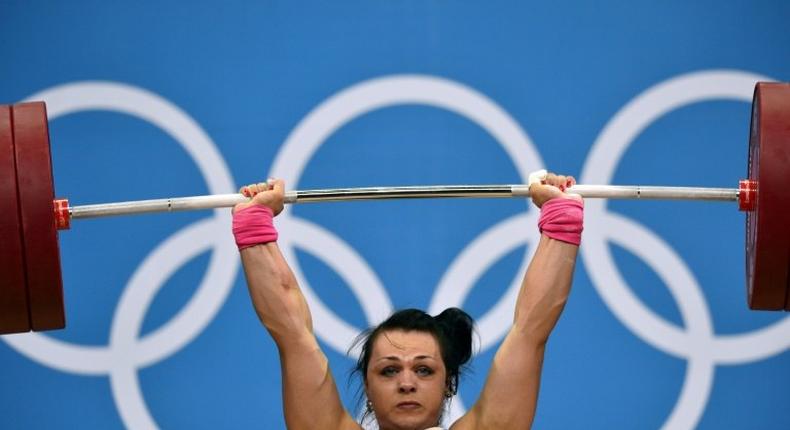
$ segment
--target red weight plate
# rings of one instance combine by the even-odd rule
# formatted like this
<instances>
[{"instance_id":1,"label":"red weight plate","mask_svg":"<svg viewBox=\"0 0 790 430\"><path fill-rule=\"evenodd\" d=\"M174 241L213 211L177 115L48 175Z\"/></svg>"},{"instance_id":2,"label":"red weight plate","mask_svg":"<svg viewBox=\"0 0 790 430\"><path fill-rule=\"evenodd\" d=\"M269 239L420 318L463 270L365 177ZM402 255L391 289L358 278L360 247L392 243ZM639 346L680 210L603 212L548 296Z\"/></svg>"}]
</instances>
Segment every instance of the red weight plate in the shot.
<instances>
[{"instance_id":1,"label":"red weight plate","mask_svg":"<svg viewBox=\"0 0 790 430\"><path fill-rule=\"evenodd\" d=\"M25 274L22 243L22 230L19 218L19 210L17 190L17 183L12 125L11 110L10 106L0 106L0 175L5 175L0 181L0 201L4 207L0 211L0 270L0 334L30 331L30 312L28 302Z\"/></svg>"},{"instance_id":2,"label":"red weight plate","mask_svg":"<svg viewBox=\"0 0 790 430\"><path fill-rule=\"evenodd\" d=\"M748 303L752 310L790 310L790 222L786 221L790 210L790 142L790 84L780 83L758 83L754 94L750 135L748 172L749 178L757 182L756 209L746 213L746 270Z\"/></svg>"},{"instance_id":3,"label":"red weight plate","mask_svg":"<svg viewBox=\"0 0 790 430\"><path fill-rule=\"evenodd\" d=\"M32 329L36 331L65 328L65 313L63 299L60 258L56 222L53 207L54 191L46 110L43 102L15 104L12 109L20 210L23 229L24 250L28 291L30 302Z\"/></svg>"}]
</instances>

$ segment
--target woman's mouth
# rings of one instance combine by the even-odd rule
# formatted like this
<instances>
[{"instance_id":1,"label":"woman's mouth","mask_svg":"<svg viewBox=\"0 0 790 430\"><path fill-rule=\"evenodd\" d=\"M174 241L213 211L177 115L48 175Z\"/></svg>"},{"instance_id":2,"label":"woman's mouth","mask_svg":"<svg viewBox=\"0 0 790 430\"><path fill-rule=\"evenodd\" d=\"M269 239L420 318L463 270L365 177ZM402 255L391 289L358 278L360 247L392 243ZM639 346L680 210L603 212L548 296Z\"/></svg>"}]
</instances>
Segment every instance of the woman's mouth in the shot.
<instances>
[{"instance_id":1,"label":"woman's mouth","mask_svg":"<svg viewBox=\"0 0 790 430\"><path fill-rule=\"evenodd\" d=\"M421 404L417 402L413 401L405 401L397 404L396 406L398 409L407 410L413 410L418 408L421 407Z\"/></svg>"}]
</instances>

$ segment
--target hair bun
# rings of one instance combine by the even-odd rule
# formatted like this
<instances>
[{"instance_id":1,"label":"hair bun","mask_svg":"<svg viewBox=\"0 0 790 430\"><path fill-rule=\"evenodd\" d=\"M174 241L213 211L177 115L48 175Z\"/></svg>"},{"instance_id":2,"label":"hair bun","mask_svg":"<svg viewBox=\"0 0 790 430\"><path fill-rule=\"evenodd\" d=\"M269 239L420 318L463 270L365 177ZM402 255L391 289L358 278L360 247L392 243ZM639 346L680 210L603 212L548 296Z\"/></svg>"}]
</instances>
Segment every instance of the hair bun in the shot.
<instances>
[{"instance_id":1,"label":"hair bun","mask_svg":"<svg viewBox=\"0 0 790 430\"><path fill-rule=\"evenodd\" d=\"M446 335L448 343L447 348L447 358L452 367L460 367L470 360L472 353L472 339L474 326L474 322L470 315L461 309L454 307L446 309L438 315L434 317L437 323Z\"/></svg>"}]
</instances>

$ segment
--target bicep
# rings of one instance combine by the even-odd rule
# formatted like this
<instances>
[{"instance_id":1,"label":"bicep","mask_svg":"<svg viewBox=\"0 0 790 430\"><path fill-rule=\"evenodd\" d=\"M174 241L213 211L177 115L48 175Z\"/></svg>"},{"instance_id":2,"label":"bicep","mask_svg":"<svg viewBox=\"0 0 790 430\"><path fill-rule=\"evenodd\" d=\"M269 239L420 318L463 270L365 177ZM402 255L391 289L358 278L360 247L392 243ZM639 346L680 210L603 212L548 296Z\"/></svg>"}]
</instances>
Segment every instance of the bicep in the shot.
<instances>
[{"instance_id":1,"label":"bicep","mask_svg":"<svg viewBox=\"0 0 790 430\"><path fill-rule=\"evenodd\" d=\"M454 429L474 428L479 429L495 428L499 429L518 428L529 428L534 418L537 403L545 345L530 340L527 334L520 332L515 325L506 337L495 356L479 399Z\"/></svg>"},{"instance_id":2,"label":"bicep","mask_svg":"<svg viewBox=\"0 0 790 430\"><path fill-rule=\"evenodd\" d=\"M360 428L343 406L327 360L314 337L306 334L302 339L295 339L291 342L280 346L280 354L283 390L283 406L286 423L289 429L312 429L316 428L337 429Z\"/></svg>"},{"instance_id":3,"label":"bicep","mask_svg":"<svg viewBox=\"0 0 790 430\"><path fill-rule=\"evenodd\" d=\"M249 290L256 312L278 346L283 386L283 407L287 427L292 430L321 428L332 429L344 429L359 428L343 407L327 360L313 334L309 309L302 293L293 275L275 243L269 243L242 250L242 257Z\"/></svg>"}]
</instances>

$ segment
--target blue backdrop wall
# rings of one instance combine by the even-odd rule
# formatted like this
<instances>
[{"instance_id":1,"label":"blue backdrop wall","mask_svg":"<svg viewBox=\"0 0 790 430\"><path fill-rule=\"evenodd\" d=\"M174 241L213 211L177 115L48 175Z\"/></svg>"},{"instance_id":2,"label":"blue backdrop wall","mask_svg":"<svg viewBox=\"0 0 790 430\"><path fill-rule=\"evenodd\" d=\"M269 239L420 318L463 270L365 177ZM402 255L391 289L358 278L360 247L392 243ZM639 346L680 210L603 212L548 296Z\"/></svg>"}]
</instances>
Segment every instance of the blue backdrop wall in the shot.
<instances>
[{"instance_id":1,"label":"blue backdrop wall","mask_svg":"<svg viewBox=\"0 0 790 430\"><path fill-rule=\"evenodd\" d=\"M347 186L524 182L529 171L543 167L573 175L585 183L654 184L734 187L745 174L751 92L757 80L790 80L790 3L778 1L628 2L451 2L447 1L255 2L69 2L0 0L0 100L5 103L38 98L48 102L57 193L76 204L236 191L240 185L275 176L285 178L290 189ZM69 328L59 332L4 336L0 342L0 426L4 428L282 428L278 354L252 311L229 228L228 210L81 221L60 237ZM588 202L585 233L571 299L549 345L535 428L788 429L790 420L790 319L784 314L747 311L744 287L744 217L732 203ZM537 240L535 208L523 200L461 200L331 204L293 207L278 218L282 247L310 300L318 336L349 408L354 408L356 384L346 381L353 359L345 354L352 336L397 308L417 306L435 312L453 304L465 307L478 321L479 351L449 414L454 418L474 402L512 314L513 294Z\"/></svg>"}]
</instances>

